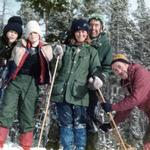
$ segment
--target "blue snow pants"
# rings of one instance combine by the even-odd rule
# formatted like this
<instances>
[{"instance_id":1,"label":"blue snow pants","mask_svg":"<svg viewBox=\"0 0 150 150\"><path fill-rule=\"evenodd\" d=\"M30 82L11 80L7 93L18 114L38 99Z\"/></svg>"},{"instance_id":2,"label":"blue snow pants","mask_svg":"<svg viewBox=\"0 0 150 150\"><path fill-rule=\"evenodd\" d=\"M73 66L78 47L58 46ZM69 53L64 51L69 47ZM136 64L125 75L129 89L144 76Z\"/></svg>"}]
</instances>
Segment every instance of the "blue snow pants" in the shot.
<instances>
[{"instance_id":1,"label":"blue snow pants","mask_svg":"<svg viewBox=\"0 0 150 150\"><path fill-rule=\"evenodd\" d=\"M62 145L64 149L65 150L73 150L73 147L75 147L75 150L85 150L86 142L86 107L80 106L76 106L65 102L63 103L57 103L58 118L60 125L60 140Z\"/></svg>"}]
</instances>

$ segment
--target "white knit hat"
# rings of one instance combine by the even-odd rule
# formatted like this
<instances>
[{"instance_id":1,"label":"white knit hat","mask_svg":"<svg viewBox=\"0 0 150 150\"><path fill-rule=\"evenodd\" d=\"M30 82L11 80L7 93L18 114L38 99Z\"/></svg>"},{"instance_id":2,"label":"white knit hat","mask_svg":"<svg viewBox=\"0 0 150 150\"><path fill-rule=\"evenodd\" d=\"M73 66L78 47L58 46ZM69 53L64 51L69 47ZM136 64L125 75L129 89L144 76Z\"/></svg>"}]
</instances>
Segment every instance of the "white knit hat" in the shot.
<instances>
[{"instance_id":1,"label":"white knit hat","mask_svg":"<svg viewBox=\"0 0 150 150\"><path fill-rule=\"evenodd\" d=\"M33 20L32 20L28 22L26 26L25 33L25 38L27 39L28 38L30 33L35 32L39 34L41 37L42 35L40 28L40 27L37 21Z\"/></svg>"}]
</instances>

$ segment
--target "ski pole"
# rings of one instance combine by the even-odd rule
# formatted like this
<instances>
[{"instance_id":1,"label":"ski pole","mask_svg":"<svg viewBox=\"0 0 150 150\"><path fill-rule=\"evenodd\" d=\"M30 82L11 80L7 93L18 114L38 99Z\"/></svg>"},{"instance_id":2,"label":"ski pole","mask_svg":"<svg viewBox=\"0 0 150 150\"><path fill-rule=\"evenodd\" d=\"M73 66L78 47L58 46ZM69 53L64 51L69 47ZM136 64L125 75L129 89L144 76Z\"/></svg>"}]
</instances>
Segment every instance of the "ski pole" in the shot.
<instances>
[{"instance_id":1,"label":"ski pole","mask_svg":"<svg viewBox=\"0 0 150 150\"><path fill-rule=\"evenodd\" d=\"M124 150L128 150L127 149L124 142L122 137L121 136L119 132L116 124L111 113L109 112L107 113L109 117L112 124L113 128L115 128L117 134L121 144ZM106 102L102 93L100 89L96 90L98 91L97 95L98 95L100 102L106 103L104 102Z\"/></svg>"},{"instance_id":2,"label":"ski pole","mask_svg":"<svg viewBox=\"0 0 150 150\"><path fill-rule=\"evenodd\" d=\"M46 107L45 113L42 125L39 139L38 143L38 147L37 148L39 149L41 142L42 137L45 124L47 115L48 114L48 110L49 108L51 95L54 83L57 69L59 61L59 56L57 56L57 60L55 66L53 75L51 84L47 99L48 99L48 101Z\"/></svg>"}]
</instances>

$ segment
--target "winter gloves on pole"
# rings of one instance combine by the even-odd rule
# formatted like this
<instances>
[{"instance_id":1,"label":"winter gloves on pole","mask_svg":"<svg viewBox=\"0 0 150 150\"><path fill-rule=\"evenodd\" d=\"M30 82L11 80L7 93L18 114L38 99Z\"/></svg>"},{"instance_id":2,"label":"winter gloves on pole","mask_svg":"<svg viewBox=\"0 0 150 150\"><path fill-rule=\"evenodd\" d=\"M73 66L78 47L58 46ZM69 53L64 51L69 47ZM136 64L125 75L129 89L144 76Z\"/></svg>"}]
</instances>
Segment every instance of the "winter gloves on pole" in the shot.
<instances>
[{"instance_id":1,"label":"winter gloves on pole","mask_svg":"<svg viewBox=\"0 0 150 150\"><path fill-rule=\"evenodd\" d=\"M107 113L112 111L112 105L108 102L105 102L101 103L101 105L104 111Z\"/></svg>"},{"instance_id":2,"label":"winter gloves on pole","mask_svg":"<svg viewBox=\"0 0 150 150\"><path fill-rule=\"evenodd\" d=\"M60 45L56 45L55 50L54 48L54 53L55 57L58 57L59 55L59 59L62 59L64 52L63 47Z\"/></svg>"},{"instance_id":3,"label":"winter gloves on pole","mask_svg":"<svg viewBox=\"0 0 150 150\"><path fill-rule=\"evenodd\" d=\"M88 87L93 90L95 90L99 89L103 86L103 82L102 81L99 77L95 76L94 77L90 77L88 81L89 81Z\"/></svg>"}]
</instances>

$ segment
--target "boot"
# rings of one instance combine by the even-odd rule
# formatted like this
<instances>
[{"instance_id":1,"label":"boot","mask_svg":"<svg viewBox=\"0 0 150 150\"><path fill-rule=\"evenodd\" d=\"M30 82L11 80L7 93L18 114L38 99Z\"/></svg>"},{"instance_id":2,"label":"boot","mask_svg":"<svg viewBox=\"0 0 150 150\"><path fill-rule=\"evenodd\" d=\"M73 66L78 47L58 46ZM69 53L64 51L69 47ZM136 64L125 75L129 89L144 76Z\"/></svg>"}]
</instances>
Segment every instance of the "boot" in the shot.
<instances>
[{"instance_id":1,"label":"boot","mask_svg":"<svg viewBox=\"0 0 150 150\"><path fill-rule=\"evenodd\" d=\"M144 145L144 149L142 150L150 150L150 143L145 143Z\"/></svg>"},{"instance_id":2,"label":"boot","mask_svg":"<svg viewBox=\"0 0 150 150\"><path fill-rule=\"evenodd\" d=\"M9 129L8 128L0 127L0 149L2 149L7 137Z\"/></svg>"},{"instance_id":3,"label":"boot","mask_svg":"<svg viewBox=\"0 0 150 150\"><path fill-rule=\"evenodd\" d=\"M87 135L87 139L86 150L97 150L98 138L98 132L88 132Z\"/></svg>"},{"instance_id":4,"label":"boot","mask_svg":"<svg viewBox=\"0 0 150 150\"><path fill-rule=\"evenodd\" d=\"M24 149L22 150L30 150L31 146L32 148L33 138L33 132L32 131L30 132L22 133L19 137L20 146Z\"/></svg>"}]
</instances>

